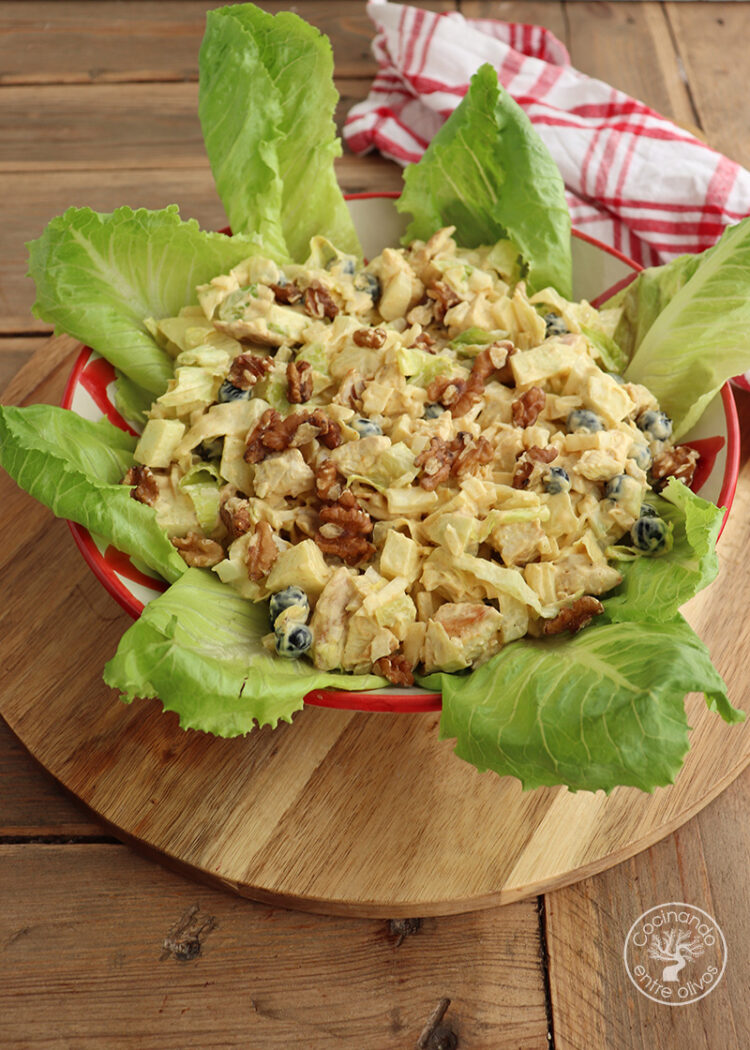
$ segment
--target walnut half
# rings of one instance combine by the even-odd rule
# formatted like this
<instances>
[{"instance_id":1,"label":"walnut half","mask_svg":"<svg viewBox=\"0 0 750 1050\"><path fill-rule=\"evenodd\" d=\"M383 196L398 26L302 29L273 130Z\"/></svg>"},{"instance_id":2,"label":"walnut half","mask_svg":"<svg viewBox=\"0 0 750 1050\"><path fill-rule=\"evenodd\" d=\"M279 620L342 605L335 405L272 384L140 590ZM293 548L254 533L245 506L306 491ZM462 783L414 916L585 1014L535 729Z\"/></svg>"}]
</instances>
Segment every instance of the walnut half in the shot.
<instances>
[{"instance_id":1,"label":"walnut half","mask_svg":"<svg viewBox=\"0 0 750 1050\"><path fill-rule=\"evenodd\" d=\"M544 622L543 631L544 635L555 635L567 631L575 633L587 626L595 615L603 613L603 606L599 600L589 595L585 595L575 600L570 606L561 610L557 616Z\"/></svg>"},{"instance_id":2,"label":"walnut half","mask_svg":"<svg viewBox=\"0 0 750 1050\"><path fill-rule=\"evenodd\" d=\"M404 655L400 653L394 653L376 660L373 666L374 672L383 676L395 685L411 686L414 682L413 670Z\"/></svg>"},{"instance_id":3,"label":"walnut half","mask_svg":"<svg viewBox=\"0 0 750 1050\"><path fill-rule=\"evenodd\" d=\"M290 404L298 404L308 402L313 393L313 377L310 362L304 361L299 362L291 361L287 365L286 371L287 385L287 399Z\"/></svg>"},{"instance_id":4,"label":"walnut half","mask_svg":"<svg viewBox=\"0 0 750 1050\"><path fill-rule=\"evenodd\" d=\"M481 436L475 440L466 431L460 431L450 443L437 437L431 438L429 446L416 457L415 465L422 467L422 474L420 478L420 486L429 491L434 489L449 478L472 473L479 466L492 460L492 448L488 441Z\"/></svg>"},{"instance_id":5,"label":"walnut half","mask_svg":"<svg viewBox=\"0 0 750 1050\"><path fill-rule=\"evenodd\" d=\"M236 496L231 496L220 505L220 517L227 530L231 542L248 532L252 527L252 521L249 510L249 501Z\"/></svg>"},{"instance_id":6,"label":"walnut half","mask_svg":"<svg viewBox=\"0 0 750 1050\"><path fill-rule=\"evenodd\" d=\"M246 563L248 578L252 581L256 582L264 578L270 571L277 557L279 552L275 542L272 529L267 521L261 519L255 527L253 535L248 545L246 557Z\"/></svg>"},{"instance_id":7,"label":"walnut half","mask_svg":"<svg viewBox=\"0 0 750 1050\"><path fill-rule=\"evenodd\" d=\"M512 487L518 489L525 489L528 484L536 462L550 463L557 457L559 450L553 446L542 448L538 446L533 446L518 458L512 481Z\"/></svg>"},{"instance_id":8,"label":"walnut half","mask_svg":"<svg viewBox=\"0 0 750 1050\"><path fill-rule=\"evenodd\" d=\"M323 506L319 513L321 527L314 535L314 541L323 553L339 557L347 564L355 566L371 558L377 548L365 538L373 531L373 523L368 513L362 509L354 496L349 490L345 490L336 501Z\"/></svg>"},{"instance_id":9,"label":"walnut half","mask_svg":"<svg viewBox=\"0 0 750 1050\"><path fill-rule=\"evenodd\" d=\"M211 567L223 560L225 556L223 548L219 543L196 532L190 532L184 537L172 537L171 542L176 547L186 564L193 567Z\"/></svg>"},{"instance_id":10,"label":"walnut half","mask_svg":"<svg viewBox=\"0 0 750 1050\"><path fill-rule=\"evenodd\" d=\"M546 398L545 392L539 387L533 386L511 404L512 421L514 426L523 428L532 426L545 406Z\"/></svg>"},{"instance_id":11,"label":"walnut half","mask_svg":"<svg viewBox=\"0 0 750 1050\"><path fill-rule=\"evenodd\" d=\"M248 390L267 374L272 367L272 359L268 357L262 357L248 353L240 353L232 361L227 378L232 385L242 390Z\"/></svg>"},{"instance_id":12,"label":"walnut half","mask_svg":"<svg viewBox=\"0 0 750 1050\"><path fill-rule=\"evenodd\" d=\"M342 438L340 425L332 420L319 408L311 412L294 413L283 419L275 409L269 408L264 412L259 421L248 436L244 457L245 461L251 463L259 463L271 452L283 451L290 447L297 430L304 423L310 422L318 431L317 438L327 449L334 449L341 444Z\"/></svg>"},{"instance_id":13,"label":"walnut half","mask_svg":"<svg viewBox=\"0 0 750 1050\"><path fill-rule=\"evenodd\" d=\"M128 469L120 484L134 486L130 496L135 500L150 506L154 505L158 496L158 485L155 476L148 466L137 464Z\"/></svg>"},{"instance_id":14,"label":"walnut half","mask_svg":"<svg viewBox=\"0 0 750 1050\"><path fill-rule=\"evenodd\" d=\"M699 457L699 452L684 445L680 445L669 449L655 457L651 469L654 490L658 492L664 488L671 477L682 481L689 486L692 481Z\"/></svg>"}]
</instances>

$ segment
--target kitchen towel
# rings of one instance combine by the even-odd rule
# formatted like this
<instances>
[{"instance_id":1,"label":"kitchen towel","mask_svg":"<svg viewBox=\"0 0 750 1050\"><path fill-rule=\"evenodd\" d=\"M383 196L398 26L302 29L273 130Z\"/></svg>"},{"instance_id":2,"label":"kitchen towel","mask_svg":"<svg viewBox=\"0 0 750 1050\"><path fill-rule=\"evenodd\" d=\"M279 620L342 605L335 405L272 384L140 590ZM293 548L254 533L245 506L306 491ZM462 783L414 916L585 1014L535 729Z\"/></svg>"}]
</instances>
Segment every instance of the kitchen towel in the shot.
<instances>
[{"instance_id":1,"label":"kitchen towel","mask_svg":"<svg viewBox=\"0 0 750 1050\"><path fill-rule=\"evenodd\" d=\"M725 227L750 213L750 173L636 99L572 68L565 46L543 27L464 17L456 12L439 13L380 0L370 0L367 10L377 29L373 47L379 68L367 99L351 108L345 123L344 140L358 154L374 148L401 164L418 161L432 137L466 93L471 76L485 61L492 64L504 86L525 111L558 165L564 179L573 225L645 266L665 262L684 252L699 252L715 243Z\"/></svg>"}]
</instances>

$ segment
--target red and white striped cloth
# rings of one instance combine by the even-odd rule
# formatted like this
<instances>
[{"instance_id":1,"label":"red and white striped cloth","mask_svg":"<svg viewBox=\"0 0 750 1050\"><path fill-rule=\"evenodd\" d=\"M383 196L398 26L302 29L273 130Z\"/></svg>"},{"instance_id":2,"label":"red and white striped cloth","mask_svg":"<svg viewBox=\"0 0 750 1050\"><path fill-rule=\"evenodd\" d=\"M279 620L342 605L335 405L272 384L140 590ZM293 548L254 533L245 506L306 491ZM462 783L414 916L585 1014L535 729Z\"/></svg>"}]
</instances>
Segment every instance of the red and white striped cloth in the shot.
<instances>
[{"instance_id":1,"label":"red and white striped cloth","mask_svg":"<svg viewBox=\"0 0 750 1050\"><path fill-rule=\"evenodd\" d=\"M501 82L527 114L558 165L566 186L573 225L625 253L641 265L653 265L687 252L699 252L715 243L725 227L750 213L750 173L637 100L572 68L566 48L546 28L484 19L468 19L455 12L437 13L380 0L370 0L367 10L378 31L372 48L380 68L367 99L350 109L343 137L353 151L361 154L373 148L402 164L418 161L431 138L467 92L470 77L483 62L491 62Z\"/></svg>"}]
</instances>

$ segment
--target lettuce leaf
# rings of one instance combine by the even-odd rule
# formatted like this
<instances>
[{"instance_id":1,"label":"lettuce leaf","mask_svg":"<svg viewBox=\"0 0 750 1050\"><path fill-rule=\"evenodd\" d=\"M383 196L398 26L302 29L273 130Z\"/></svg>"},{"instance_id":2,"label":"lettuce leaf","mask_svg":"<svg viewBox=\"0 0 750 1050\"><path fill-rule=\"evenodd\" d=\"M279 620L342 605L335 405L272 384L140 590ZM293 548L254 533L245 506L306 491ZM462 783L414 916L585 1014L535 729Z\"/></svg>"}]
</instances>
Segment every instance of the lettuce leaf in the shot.
<instances>
[{"instance_id":1,"label":"lettuce leaf","mask_svg":"<svg viewBox=\"0 0 750 1050\"><path fill-rule=\"evenodd\" d=\"M95 423L81 418L71 411L49 405L34 405L24 408L0 406L0 463L18 485L60 517L76 521L129 555L135 555L170 582L185 572L185 564L156 521L154 509L130 498L130 487L120 485L119 481L132 463L136 439L103 419Z\"/></svg>"},{"instance_id":2,"label":"lettuce leaf","mask_svg":"<svg viewBox=\"0 0 750 1050\"><path fill-rule=\"evenodd\" d=\"M344 251L361 256L360 245L334 173L333 159L342 152L332 119L338 96L332 80L333 64L329 40L289 11L273 16L249 3L210 11L200 55L199 113L205 144L218 189L233 230L254 235L263 251L278 261L305 261L312 236L324 235Z\"/></svg>"},{"instance_id":3,"label":"lettuce leaf","mask_svg":"<svg viewBox=\"0 0 750 1050\"><path fill-rule=\"evenodd\" d=\"M697 422L709 402L729 378L750 368L750 218L726 230L718 243L699 256L681 256L665 266L645 271L618 297L623 313L615 333L617 343L632 355L625 375L627 379L647 386L673 421L675 438L683 435Z\"/></svg>"},{"instance_id":4,"label":"lettuce leaf","mask_svg":"<svg viewBox=\"0 0 750 1050\"><path fill-rule=\"evenodd\" d=\"M525 114L498 82L494 69L485 63L473 77L467 95L432 140L419 162L406 168L404 176L405 187L396 207L414 216L403 239L404 243L416 238L427 240L440 226L455 225L459 243L469 248L489 244L507 238L513 241L527 269L527 286L532 294L551 284L568 300L572 294L570 219L564 193L564 184L557 167Z\"/></svg>"},{"instance_id":5,"label":"lettuce leaf","mask_svg":"<svg viewBox=\"0 0 750 1050\"><path fill-rule=\"evenodd\" d=\"M475 326L467 329L451 340L448 345L451 349L460 350L462 347L476 345L486 345L499 339L506 338L508 333L500 331L487 331Z\"/></svg>"},{"instance_id":6,"label":"lettuce leaf","mask_svg":"<svg viewBox=\"0 0 750 1050\"><path fill-rule=\"evenodd\" d=\"M673 527L673 547L667 555L651 558L637 558L630 562L617 564L625 579L604 603L607 617L612 621L633 621L666 622L672 620L681 606L716 578L718 571L718 560L715 547L725 512L694 494L681 482L671 478L661 495L650 497L650 502L665 521Z\"/></svg>"},{"instance_id":7,"label":"lettuce leaf","mask_svg":"<svg viewBox=\"0 0 750 1050\"><path fill-rule=\"evenodd\" d=\"M674 782L689 745L684 698L687 691L703 691L709 705L731 723L745 717L729 705L724 683L712 664L708 650L680 616L668 623L615 623L589 628L572 637L513 642L469 676L433 674L422 683L443 690L440 738L456 738L455 753L480 769L517 777L525 789L564 784L572 790L611 790L618 785L630 785L646 791Z\"/></svg>"},{"instance_id":8,"label":"lettuce leaf","mask_svg":"<svg viewBox=\"0 0 750 1050\"><path fill-rule=\"evenodd\" d=\"M614 339L598 328L582 325L581 330L583 334L595 349L604 369L618 374L627 366L628 358L623 350Z\"/></svg>"},{"instance_id":9,"label":"lettuce leaf","mask_svg":"<svg viewBox=\"0 0 750 1050\"><path fill-rule=\"evenodd\" d=\"M381 492L386 492L390 487L408 488L419 472L419 467L415 465L415 454L404 442L398 441L382 452L370 470L362 474L350 474L347 481L362 481Z\"/></svg>"},{"instance_id":10,"label":"lettuce leaf","mask_svg":"<svg viewBox=\"0 0 750 1050\"><path fill-rule=\"evenodd\" d=\"M614 335L615 341L629 361L657 317L675 295L694 274L701 261L701 255L681 255L667 264L642 270L634 280L604 304L602 308L623 307Z\"/></svg>"},{"instance_id":11,"label":"lettuce leaf","mask_svg":"<svg viewBox=\"0 0 750 1050\"><path fill-rule=\"evenodd\" d=\"M146 424L148 413L154 400L153 395L144 390L121 372L116 369L116 380L114 386L114 403L117 410L123 418L140 432Z\"/></svg>"},{"instance_id":12,"label":"lettuce leaf","mask_svg":"<svg viewBox=\"0 0 750 1050\"><path fill-rule=\"evenodd\" d=\"M396 359L399 369L409 382L426 388L438 375L446 374L467 375L466 370L450 357L437 354L430 353L417 347L407 347L399 346L396 351Z\"/></svg>"},{"instance_id":13,"label":"lettuce leaf","mask_svg":"<svg viewBox=\"0 0 750 1050\"><path fill-rule=\"evenodd\" d=\"M220 494L220 487L222 483L216 465L209 463L203 462L195 465L188 470L179 481L180 488L187 493L193 505L199 525L206 535L210 535L219 524Z\"/></svg>"},{"instance_id":14,"label":"lettuce leaf","mask_svg":"<svg viewBox=\"0 0 750 1050\"><path fill-rule=\"evenodd\" d=\"M182 728L198 729L226 737L241 735L263 725L276 726L279 721L291 721L292 714L303 706L303 696L312 689L325 687L352 690L373 688L384 685L384 679L375 675L353 675L318 672L303 660L284 660L268 652L260 641L270 631L266 603L252 604L207 570L191 568L162 595L147 605L139 619L124 633L114 657L106 665L104 675L106 683L124 694L124 699L158 697L166 710L177 711Z\"/></svg>"},{"instance_id":15,"label":"lettuce leaf","mask_svg":"<svg viewBox=\"0 0 750 1050\"><path fill-rule=\"evenodd\" d=\"M36 283L35 315L97 350L136 385L155 396L162 393L173 374L172 360L156 343L144 324L144 319L175 316L183 306L196 303L195 287L226 271L258 249L249 238L200 231L196 220L181 221L176 204L158 211L122 207L107 215L88 208L70 208L62 215L52 219L39 238L27 244L30 252L29 274Z\"/></svg>"}]
</instances>

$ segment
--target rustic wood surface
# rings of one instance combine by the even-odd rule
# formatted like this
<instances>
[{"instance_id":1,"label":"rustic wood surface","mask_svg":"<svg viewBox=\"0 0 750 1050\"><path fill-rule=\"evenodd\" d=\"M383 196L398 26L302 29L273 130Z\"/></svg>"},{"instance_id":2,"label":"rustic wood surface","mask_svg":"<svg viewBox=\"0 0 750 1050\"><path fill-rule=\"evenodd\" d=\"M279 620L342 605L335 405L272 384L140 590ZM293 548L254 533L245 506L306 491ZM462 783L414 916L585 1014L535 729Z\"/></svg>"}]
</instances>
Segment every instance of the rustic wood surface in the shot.
<instances>
[{"instance_id":1,"label":"rustic wood surface","mask_svg":"<svg viewBox=\"0 0 750 1050\"><path fill-rule=\"evenodd\" d=\"M267 903L338 915L400 917L450 914L510 902L575 881L642 850L699 811L750 762L750 732L724 724L698 696L689 700L692 748L675 785L648 795L633 789L573 794L561 788L524 793L515 779L483 775L453 756L450 743L437 740L438 715L372 715L308 708L294 717L294 723L229 741L179 729L176 715L163 713L158 700L124 705L101 683L101 669L130 621L114 607L69 541L65 528L4 476L0 477L0 502L12 536L5 553L4 589L14 600L5 627L5 647L15 658L6 665L0 712L34 757L119 835L214 883ZM750 596L750 563L744 556L750 505L750 462L746 462L720 547L721 578L692 601L687 615L709 647L735 701L741 705L749 646L716 615L740 593ZM65 374L72 365L71 338L51 338L12 382L6 400L59 403ZM35 627L47 641L43 659L27 642ZM54 600L39 602L54 581ZM27 519L30 529L12 527Z\"/></svg>"},{"instance_id":2,"label":"rustic wood surface","mask_svg":"<svg viewBox=\"0 0 750 1050\"><path fill-rule=\"evenodd\" d=\"M448 914L516 900L590 874L647 846L706 805L750 761L750 732L726 726L697 696L689 702L692 750L674 786L651 794L619 788L609 796L552 789L523 794L516 780L485 775L453 757L450 743L437 741L438 715L369 715L309 708L295 716L294 723L229 741L180 730L175 715L162 713L158 700L125 706L101 682L101 667L130 621L114 607L67 538L65 525L37 506L4 475L0 479L0 500L8 526L27 519L30 529L11 527L4 574L5 594L12 597L12 616L5 616L5 648L15 657L5 670L0 712L33 755L60 781L122 835L217 883L259 900L331 914L398 916ZM716 613L739 591L750 596L750 565L743 555L750 512L750 463L746 464L721 546L721 579L691 602L689 617L709 646L734 698L741 704L747 651ZM59 402L64 374L72 365L70 338L52 338L15 378L9 392L13 400ZM47 641L43 659L27 641L35 627ZM54 600L39 602L54 580Z\"/></svg>"},{"instance_id":3,"label":"rustic wood surface","mask_svg":"<svg viewBox=\"0 0 750 1050\"><path fill-rule=\"evenodd\" d=\"M532 901L465 915L427 919L404 939L386 920L347 920L283 911L204 887L134 855L53 782L0 724L0 957L4 965L0 1005L0 1045L11 1050L38 1048L264 1047L312 1046L386 1050L414 1046L430 1014L444 996L452 1000L444 1019L465 1050L593 1050L698 1050L747 1046L750 914L747 880L750 774L744 773L695 818L652 848L604 873ZM49 328L28 315L34 292L25 274L24 241L36 236L49 218L73 202L106 209L125 201L155 205L177 199L184 213L216 227L223 217L198 140L176 168L170 139L148 143L148 129L133 120L134 88L148 83L152 117L171 106L179 122L179 89L193 92L203 12L212 4L173 0L0 3L0 99L0 178L4 187L0 263L0 387L5 387L26 357L43 344ZM462 12L546 24L565 41L577 67L638 95L739 161L750 165L750 144L744 81L750 8L736 3L464 2ZM650 906L675 899L696 903L716 917L728 939L729 961L722 985L708 997L679 1011L660 1007L636 993L622 966L623 938L635 917ZM30 654L43 653L70 611L34 572L4 595L3 673ZM331 34L342 95L361 98L374 68L368 53L370 29L361 3L309 1L296 9ZM338 171L346 188L397 188L399 171L380 159L343 157ZM18 587L32 587L40 611L22 645L7 645ZM5 573L28 530L28 514L3 520ZM97 89L122 85L116 118L122 134L107 130ZM84 587L77 600L113 622L121 615L110 599ZM38 380L26 373L8 391L11 401L33 396ZM63 526L56 526L62 570L76 572ZM726 602L732 626L745 620L737 605L744 585L737 581ZM64 360L47 362L52 377L64 375ZM107 151L90 134L95 125L106 135Z\"/></svg>"}]
</instances>

